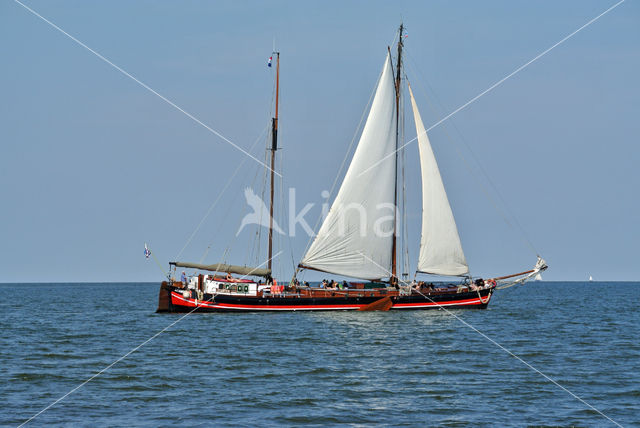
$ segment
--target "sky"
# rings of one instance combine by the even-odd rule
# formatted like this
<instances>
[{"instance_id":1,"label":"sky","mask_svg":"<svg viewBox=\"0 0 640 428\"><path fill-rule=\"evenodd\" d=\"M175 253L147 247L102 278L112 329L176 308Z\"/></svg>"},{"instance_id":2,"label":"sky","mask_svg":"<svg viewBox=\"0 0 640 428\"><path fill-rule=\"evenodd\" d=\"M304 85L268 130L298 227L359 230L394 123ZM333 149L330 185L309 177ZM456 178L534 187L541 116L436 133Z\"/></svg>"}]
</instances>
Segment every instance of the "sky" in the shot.
<instances>
[{"instance_id":1,"label":"sky","mask_svg":"<svg viewBox=\"0 0 640 428\"><path fill-rule=\"evenodd\" d=\"M274 69L266 66L274 47L281 53L279 142L276 221L286 226L290 189L295 189L297 213L308 203L315 204L304 217L313 229L334 180L342 178L341 164L351 144L400 21L407 27L405 66L427 128L615 4L611 1L400 1L254 2L250 1L104 2L24 0L24 4L256 158L265 160L266 129L273 114ZM12 0L0 1L0 147L0 282L124 282L161 281L171 260L254 264L264 262L266 231L248 227L237 233L243 216L251 211L244 199L245 187L262 193L265 175L261 165ZM638 225L640 173L640 85L640 2L626 1L429 132L473 276L497 276L531 268L538 253L550 264L544 280L639 280L640 229ZM405 149L409 261L415 271L420 231L420 187L416 143ZM303 255L310 238L298 224L294 236L276 236L274 273L288 279ZM404 140L416 136L409 107ZM304 280L322 279L326 274L306 273ZM154 254L150 260L143 256L145 242Z\"/></svg>"}]
</instances>

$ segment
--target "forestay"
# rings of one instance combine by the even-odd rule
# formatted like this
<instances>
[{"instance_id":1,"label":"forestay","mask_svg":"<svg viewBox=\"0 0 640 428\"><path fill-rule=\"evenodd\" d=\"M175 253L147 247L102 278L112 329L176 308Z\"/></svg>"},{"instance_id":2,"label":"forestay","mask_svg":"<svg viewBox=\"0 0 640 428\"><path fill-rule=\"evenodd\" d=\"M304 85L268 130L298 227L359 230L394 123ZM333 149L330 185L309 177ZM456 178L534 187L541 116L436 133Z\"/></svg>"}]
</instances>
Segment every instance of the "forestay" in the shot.
<instances>
[{"instance_id":1,"label":"forestay","mask_svg":"<svg viewBox=\"0 0 640 428\"><path fill-rule=\"evenodd\" d=\"M394 227L394 199L396 168L395 156L390 156L396 149L396 123L395 86L390 56L388 54L369 114L353 158L337 196L315 239L301 262L301 266L335 274L366 279L376 279L389 277L392 263L392 243Z\"/></svg>"},{"instance_id":2,"label":"forestay","mask_svg":"<svg viewBox=\"0 0 640 428\"><path fill-rule=\"evenodd\" d=\"M409 85L409 89L418 139L422 178L422 197L423 201L422 218L422 231L419 257L417 271L437 275L456 276L468 275L469 269L462 248L458 232L453 215L442 180L437 163L412 92Z\"/></svg>"}]
</instances>

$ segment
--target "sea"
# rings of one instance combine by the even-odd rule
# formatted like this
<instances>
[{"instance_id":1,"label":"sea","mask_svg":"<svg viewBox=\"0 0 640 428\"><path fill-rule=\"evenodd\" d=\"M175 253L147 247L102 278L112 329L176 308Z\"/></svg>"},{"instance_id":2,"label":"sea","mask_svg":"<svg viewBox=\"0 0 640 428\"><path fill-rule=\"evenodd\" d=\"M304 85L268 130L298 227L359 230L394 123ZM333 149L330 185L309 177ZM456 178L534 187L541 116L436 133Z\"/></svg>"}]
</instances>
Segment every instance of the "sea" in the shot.
<instances>
[{"instance_id":1,"label":"sea","mask_svg":"<svg viewBox=\"0 0 640 428\"><path fill-rule=\"evenodd\" d=\"M533 282L497 291L486 310L434 310L430 311L156 314L158 283L1 284L0 319L0 426L146 426L153 427L200 426L474 426L640 426L640 282Z\"/></svg>"}]
</instances>

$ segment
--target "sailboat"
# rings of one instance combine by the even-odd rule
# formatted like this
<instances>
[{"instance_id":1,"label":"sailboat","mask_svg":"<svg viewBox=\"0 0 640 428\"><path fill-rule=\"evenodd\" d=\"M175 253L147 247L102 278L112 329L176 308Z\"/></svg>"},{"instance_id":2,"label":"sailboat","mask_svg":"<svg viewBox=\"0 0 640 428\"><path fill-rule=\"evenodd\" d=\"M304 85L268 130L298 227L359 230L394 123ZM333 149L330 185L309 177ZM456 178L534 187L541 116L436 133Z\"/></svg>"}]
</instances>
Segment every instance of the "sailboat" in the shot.
<instances>
[{"instance_id":1,"label":"sailboat","mask_svg":"<svg viewBox=\"0 0 640 428\"><path fill-rule=\"evenodd\" d=\"M276 311L323 310L383 310L461 308L486 308L495 290L531 279L548 267L540 256L534 268L523 272L487 279L471 277L453 214L432 148L410 85L408 87L417 135L422 181L422 229L416 273L457 278L457 282L443 286L431 282L402 280L397 273L398 185L398 159L401 92L404 86L402 69L403 29L400 25L395 66L389 47L368 116L350 164L335 199L318 232L286 286L272 278L272 222L269 231L267 267L248 267L221 263L209 265L177 261L169 263L174 275L180 267L210 272L178 280L171 277L160 286L158 312ZM273 223L274 166L277 144L280 53L276 53L276 114L272 121L270 214ZM300 285L296 275L305 270L313 270L358 280L324 283L315 286ZM391 207L392 215L380 208Z\"/></svg>"}]
</instances>

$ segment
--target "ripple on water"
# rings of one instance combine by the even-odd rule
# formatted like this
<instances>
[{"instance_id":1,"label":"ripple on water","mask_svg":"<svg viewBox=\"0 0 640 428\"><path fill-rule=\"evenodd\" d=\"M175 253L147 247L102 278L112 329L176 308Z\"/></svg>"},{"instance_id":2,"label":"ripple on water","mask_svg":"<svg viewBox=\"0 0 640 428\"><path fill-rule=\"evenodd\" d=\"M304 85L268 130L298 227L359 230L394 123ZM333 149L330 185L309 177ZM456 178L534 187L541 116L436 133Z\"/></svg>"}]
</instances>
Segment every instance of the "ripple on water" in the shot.
<instances>
[{"instance_id":1,"label":"ripple on water","mask_svg":"<svg viewBox=\"0 0 640 428\"><path fill-rule=\"evenodd\" d=\"M610 422L443 311L384 312L357 312L246 314L200 314L187 317L37 418L39 425L216 425L220 426L311 425L494 426L498 425L575 426L606 426ZM3 316L0 340L3 347L3 362L0 366L3 404L0 414L0 425L17 425L182 316L153 314L157 284L41 285L22 286L31 304L0 301ZM488 311L453 311L457 315L623 425L639 425L640 375L636 367L640 354L640 317L636 307L640 297L640 284L608 284L608 307L593 305L592 299L578 298L590 284L560 284L538 283L497 292ZM42 309L33 314L32 304ZM135 302L126 297L135 292Z\"/></svg>"}]
</instances>

